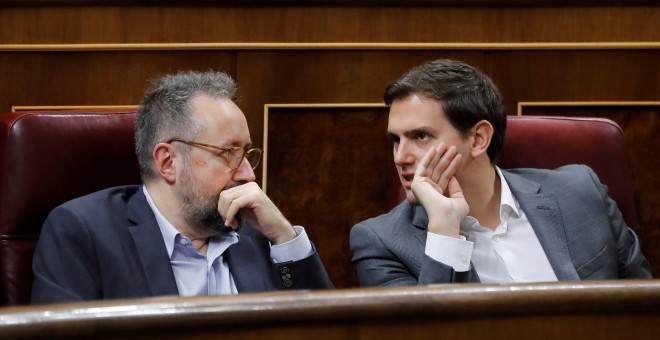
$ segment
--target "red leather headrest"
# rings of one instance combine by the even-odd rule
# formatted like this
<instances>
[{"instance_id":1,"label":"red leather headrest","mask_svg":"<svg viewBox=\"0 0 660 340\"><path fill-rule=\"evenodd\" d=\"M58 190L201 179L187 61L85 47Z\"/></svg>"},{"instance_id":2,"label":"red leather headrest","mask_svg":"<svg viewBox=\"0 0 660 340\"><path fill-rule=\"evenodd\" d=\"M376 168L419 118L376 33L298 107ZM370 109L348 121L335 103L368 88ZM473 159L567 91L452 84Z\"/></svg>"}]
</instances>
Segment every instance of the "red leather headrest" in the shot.
<instances>
[{"instance_id":1,"label":"red leather headrest","mask_svg":"<svg viewBox=\"0 0 660 340\"><path fill-rule=\"evenodd\" d=\"M0 271L2 294L6 304L21 304L29 302L32 280L31 263L35 245L43 222L48 214L54 207L71 199L111 186L140 183L139 171L134 150L134 128L135 112L31 112L9 113L0 115L0 206Z\"/></svg>"},{"instance_id":2,"label":"red leather headrest","mask_svg":"<svg viewBox=\"0 0 660 340\"><path fill-rule=\"evenodd\" d=\"M617 203L627 223L631 226L637 225L632 182L625 150L625 144L622 130L616 123L608 119L568 117L509 116L505 144L499 166L504 169L525 167L553 169L566 164L585 164L592 168L597 174L602 182L609 187L610 195Z\"/></svg>"}]
</instances>

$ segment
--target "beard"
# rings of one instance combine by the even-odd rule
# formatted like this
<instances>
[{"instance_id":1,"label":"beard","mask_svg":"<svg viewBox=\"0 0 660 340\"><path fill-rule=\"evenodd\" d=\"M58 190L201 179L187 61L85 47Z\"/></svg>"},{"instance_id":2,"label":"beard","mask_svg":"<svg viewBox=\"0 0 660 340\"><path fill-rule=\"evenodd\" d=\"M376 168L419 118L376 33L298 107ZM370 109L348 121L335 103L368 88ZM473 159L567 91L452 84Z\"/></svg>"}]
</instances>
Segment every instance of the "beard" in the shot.
<instances>
[{"instance_id":1,"label":"beard","mask_svg":"<svg viewBox=\"0 0 660 340\"><path fill-rule=\"evenodd\" d=\"M209 192L204 189L192 175L187 166L182 173L177 198L184 220L199 235L205 237L228 233L235 230L225 225L224 220L218 210L218 205L220 192L216 193ZM239 226L236 230L237 232L242 224L240 216L236 216L239 222ZM232 185L222 189L224 190L235 185Z\"/></svg>"}]
</instances>

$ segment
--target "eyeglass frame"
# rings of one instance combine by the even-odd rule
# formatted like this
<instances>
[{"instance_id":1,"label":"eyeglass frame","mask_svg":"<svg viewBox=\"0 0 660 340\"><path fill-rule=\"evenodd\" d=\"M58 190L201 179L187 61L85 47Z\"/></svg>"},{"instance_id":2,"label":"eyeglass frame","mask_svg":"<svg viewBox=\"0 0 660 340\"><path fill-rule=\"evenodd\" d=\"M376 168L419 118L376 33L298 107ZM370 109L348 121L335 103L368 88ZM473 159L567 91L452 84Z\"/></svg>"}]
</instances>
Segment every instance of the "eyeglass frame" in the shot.
<instances>
[{"instance_id":1,"label":"eyeglass frame","mask_svg":"<svg viewBox=\"0 0 660 340\"><path fill-rule=\"evenodd\" d=\"M203 143L192 141L185 140L178 138L172 138L165 143L170 144L173 142L179 142L187 145L192 146L204 147L213 149L224 152L229 152L230 158L227 157L222 155L217 156L224 159L228 168L232 170L235 170L239 168L243 161L247 156L253 152L257 152L259 155L259 159L255 164L251 164L248 159L248 162L254 171L259 164L263 155L263 150L259 148L250 148L246 150L245 148L236 146L237 147L224 147ZM232 168L230 159L233 158L233 153L237 150L244 150L242 157L238 163L236 167Z\"/></svg>"}]
</instances>

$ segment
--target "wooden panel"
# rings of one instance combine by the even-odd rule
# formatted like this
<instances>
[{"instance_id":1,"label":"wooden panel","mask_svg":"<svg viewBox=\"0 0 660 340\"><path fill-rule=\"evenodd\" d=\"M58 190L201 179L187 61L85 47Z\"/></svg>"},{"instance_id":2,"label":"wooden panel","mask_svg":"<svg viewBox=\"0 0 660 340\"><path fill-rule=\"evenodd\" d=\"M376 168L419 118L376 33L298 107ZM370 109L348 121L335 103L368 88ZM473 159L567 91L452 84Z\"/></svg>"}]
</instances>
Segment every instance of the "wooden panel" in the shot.
<instances>
[{"instance_id":1,"label":"wooden panel","mask_svg":"<svg viewBox=\"0 0 660 340\"><path fill-rule=\"evenodd\" d=\"M165 339L216 339L220 336L232 339L399 339L403 338L424 339L446 338L457 339L640 339L657 339L660 334L660 287L657 280L637 280L504 285L441 285L429 287L401 287L385 289L362 289L244 294L231 296L169 297L6 308L0 309L0 338L50 338L57 336L64 338Z\"/></svg>"},{"instance_id":2,"label":"wooden panel","mask_svg":"<svg viewBox=\"0 0 660 340\"><path fill-rule=\"evenodd\" d=\"M480 67L487 65L486 52L454 51L239 51L237 55L237 76L241 100L239 104L248 117L248 121L255 144L259 146L263 123L261 116L250 115L255 112L261 113L265 104L282 103L381 103L385 87L413 66L429 60L441 57L449 57L459 59Z\"/></svg>"},{"instance_id":3,"label":"wooden panel","mask_svg":"<svg viewBox=\"0 0 660 340\"><path fill-rule=\"evenodd\" d=\"M513 115L518 101L659 100L660 86L660 7L478 7L298 6L66 6L45 7L17 6L0 9L0 111L8 111L14 105L133 105L138 103L150 79L159 74L184 69L222 69L236 76L239 86L239 105L246 114L255 145L262 145L264 105L271 103L376 103L381 101L384 87L413 66L437 57L452 57L478 67L490 74L503 92L508 113ZM510 51L474 46L456 50L414 49L364 45L353 50L323 50L310 45L289 51L276 46L241 47L241 43L324 43L332 43L562 43L647 42L657 45L629 50L538 50L521 49ZM338 246L324 246L321 251L326 263L336 262L325 249L346 250L347 229L354 221L332 221L340 225ZM8 44L25 44L26 48L57 44L83 44L76 46L53 46L70 52L9 52ZM126 51L83 52L84 44L111 44L148 44L143 46L125 46ZM214 43L227 45L177 47L178 52L148 45L159 43ZM300 197L316 197L316 182L292 185ZM309 134L306 130L285 129L282 133L290 142ZM319 126L340 126L326 114L318 114ZM639 135L652 136L651 124L639 123ZM381 138L385 128L374 125L369 138ZM285 173L287 164L270 164L269 171ZM333 177L338 182L353 183L361 177ZM352 275L352 268L337 268L334 275ZM344 141L344 148L355 145L354 140ZM348 285L348 280L341 279L338 286ZM160 48L167 50L142 51L148 48ZM328 139L327 131L316 131ZM657 191L657 183L647 190ZM317 116L308 111L303 117ZM336 154L342 149L332 149L326 148ZM339 121L351 121L346 116Z\"/></svg>"},{"instance_id":4,"label":"wooden panel","mask_svg":"<svg viewBox=\"0 0 660 340\"><path fill-rule=\"evenodd\" d=\"M255 146L263 145L263 106L270 103L379 103L386 86L410 68L425 61L441 57L455 58L480 68L492 77L503 92L508 114L515 114L518 101L660 100L660 50L634 51L445 51L425 50L417 51L377 50L332 51L324 50L210 51L123 51L101 52L0 52L0 110L6 112L14 105L133 105L138 103L150 79L159 74L184 69L222 69L237 77L239 88L239 105L246 114ZM638 121L636 134L651 139L655 130L653 123ZM650 159L644 160L640 153L640 162L632 162L632 170L649 174ZM314 195L315 186L297 184L297 195ZM285 135L307 135L307 130L286 129ZM646 181L648 193L658 191L658 182ZM348 229L355 221L340 222L345 239ZM352 268L337 268L338 276L352 274ZM374 126L373 135L382 138L385 128ZM360 179L336 177L338 181L352 182ZM656 258L650 247L646 246L645 253ZM657 276L659 260L652 260ZM275 163L269 170L283 172ZM348 285L348 280L341 279L338 285ZM650 120L649 115L637 119ZM389 158L383 165L392 164ZM347 140L345 145L356 144ZM651 233L646 227L644 233Z\"/></svg>"},{"instance_id":5,"label":"wooden panel","mask_svg":"<svg viewBox=\"0 0 660 340\"><path fill-rule=\"evenodd\" d=\"M43 53L0 53L0 108L0 112L9 112L12 106L39 106L62 105L67 106L90 105L138 105L151 80L162 74L192 69L197 70L206 70L211 69L222 70L232 73L232 57L229 51L181 51L177 52L163 51L144 52L133 51L131 52L65 52Z\"/></svg>"},{"instance_id":6,"label":"wooden panel","mask_svg":"<svg viewBox=\"0 0 660 340\"><path fill-rule=\"evenodd\" d=\"M517 102L536 101L655 101L660 100L660 51L527 51L509 52L501 51L492 53L492 67L489 73L503 94L508 114L516 114Z\"/></svg>"},{"instance_id":7,"label":"wooden panel","mask_svg":"<svg viewBox=\"0 0 660 340\"><path fill-rule=\"evenodd\" d=\"M268 138L267 193L292 223L305 226L321 257L336 287L356 287L357 278L352 265L348 238L350 229L355 223L387 212L390 202L391 183L396 184L395 168L392 164L391 145L385 136L387 124L387 108L274 108L269 110Z\"/></svg>"},{"instance_id":8,"label":"wooden panel","mask_svg":"<svg viewBox=\"0 0 660 340\"><path fill-rule=\"evenodd\" d=\"M634 188L634 192L637 215L639 225L631 226L638 234L643 252L651 264L653 272L656 277L660 275L660 224L660 190L660 178L657 174L660 164L660 148L657 133L660 129L660 106L583 106L577 105L572 107L556 106L546 106L540 107L522 106L522 115L544 115L590 117L602 117L611 119L618 123L623 129Z\"/></svg>"},{"instance_id":9,"label":"wooden panel","mask_svg":"<svg viewBox=\"0 0 660 340\"><path fill-rule=\"evenodd\" d=\"M481 8L435 7L301 6L280 7L180 6L111 6L5 7L0 12L0 44L143 43L166 42L179 43L202 42L612 42L655 42L660 41L660 7L541 7Z\"/></svg>"},{"instance_id":10,"label":"wooden panel","mask_svg":"<svg viewBox=\"0 0 660 340\"><path fill-rule=\"evenodd\" d=\"M623 6L648 5L655 5L654 0L224 0L221 5L245 5L249 6L258 5L279 6L302 5L352 5L386 6L395 5L420 6L483 6L593 6L619 5ZM0 0L0 5L119 5L142 5L146 4L157 5L218 5L218 0Z\"/></svg>"}]
</instances>

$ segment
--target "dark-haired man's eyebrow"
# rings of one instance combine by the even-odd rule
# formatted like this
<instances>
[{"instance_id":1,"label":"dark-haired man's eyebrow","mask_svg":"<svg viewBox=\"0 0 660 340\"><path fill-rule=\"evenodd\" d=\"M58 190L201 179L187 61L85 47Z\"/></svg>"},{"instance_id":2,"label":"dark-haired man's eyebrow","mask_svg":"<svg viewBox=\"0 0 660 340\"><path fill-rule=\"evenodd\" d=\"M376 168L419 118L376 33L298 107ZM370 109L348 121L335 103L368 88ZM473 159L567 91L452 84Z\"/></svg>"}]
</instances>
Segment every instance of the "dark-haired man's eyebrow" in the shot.
<instances>
[{"instance_id":1,"label":"dark-haired man's eyebrow","mask_svg":"<svg viewBox=\"0 0 660 340\"><path fill-rule=\"evenodd\" d=\"M422 127L410 130L404 132L404 136L411 139L417 138L420 134L433 135L432 130L430 127Z\"/></svg>"},{"instance_id":2,"label":"dark-haired man's eyebrow","mask_svg":"<svg viewBox=\"0 0 660 340\"><path fill-rule=\"evenodd\" d=\"M396 134L388 131L387 133L386 131L386 136L390 141L394 142L398 142L400 139L400 137Z\"/></svg>"}]
</instances>

